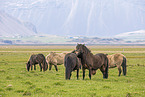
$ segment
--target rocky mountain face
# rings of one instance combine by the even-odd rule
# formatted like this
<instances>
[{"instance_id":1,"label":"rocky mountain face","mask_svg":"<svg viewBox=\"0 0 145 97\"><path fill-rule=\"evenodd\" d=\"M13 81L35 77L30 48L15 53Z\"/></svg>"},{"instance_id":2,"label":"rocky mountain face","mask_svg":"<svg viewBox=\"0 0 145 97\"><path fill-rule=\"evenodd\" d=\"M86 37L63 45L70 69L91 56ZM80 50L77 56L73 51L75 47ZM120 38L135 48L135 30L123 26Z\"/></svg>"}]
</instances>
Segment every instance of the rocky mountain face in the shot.
<instances>
[{"instance_id":1,"label":"rocky mountain face","mask_svg":"<svg viewBox=\"0 0 145 97\"><path fill-rule=\"evenodd\" d=\"M3 11L0 11L0 44L16 44L12 41L17 41L17 43L22 43L23 45L23 42L21 42L21 38L26 37L31 37L37 34L37 31L34 25L30 23L26 22L28 23L24 23L13 17L9 15ZM27 43L29 43L28 41Z\"/></svg>"},{"instance_id":2,"label":"rocky mountain face","mask_svg":"<svg viewBox=\"0 0 145 97\"><path fill-rule=\"evenodd\" d=\"M5 11L7 13L18 19L26 22L30 22L35 25L39 34L39 32L53 35L70 36L88 36L107 37L111 37L121 33L135 31L140 30L144 30L145 28L145 0L0 0L0 9Z\"/></svg>"},{"instance_id":3,"label":"rocky mountain face","mask_svg":"<svg viewBox=\"0 0 145 97\"><path fill-rule=\"evenodd\" d=\"M29 23L24 23L13 17L2 11L0 11L0 37L15 37L30 36L35 35L37 32L35 26Z\"/></svg>"}]
</instances>

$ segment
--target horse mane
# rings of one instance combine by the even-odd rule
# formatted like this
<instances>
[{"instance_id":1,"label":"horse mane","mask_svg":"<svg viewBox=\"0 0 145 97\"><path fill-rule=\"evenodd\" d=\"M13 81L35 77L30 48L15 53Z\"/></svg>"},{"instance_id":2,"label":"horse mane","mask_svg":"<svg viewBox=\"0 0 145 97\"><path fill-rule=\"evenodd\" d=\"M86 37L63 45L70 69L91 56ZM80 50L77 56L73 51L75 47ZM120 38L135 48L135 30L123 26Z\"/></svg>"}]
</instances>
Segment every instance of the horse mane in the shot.
<instances>
[{"instance_id":1,"label":"horse mane","mask_svg":"<svg viewBox=\"0 0 145 97\"><path fill-rule=\"evenodd\" d=\"M83 44L79 44L76 46L78 46L87 54L92 52Z\"/></svg>"},{"instance_id":2,"label":"horse mane","mask_svg":"<svg viewBox=\"0 0 145 97\"><path fill-rule=\"evenodd\" d=\"M43 58L43 69L45 72L48 68L48 65L46 61L45 56L42 54L38 54L36 55L42 58Z\"/></svg>"},{"instance_id":3,"label":"horse mane","mask_svg":"<svg viewBox=\"0 0 145 97\"><path fill-rule=\"evenodd\" d=\"M55 56L56 54L56 52L50 52L50 55Z\"/></svg>"},{"instance_id":4,"label":"horse mane","mask_svg":"<svg viewBox=\"0 0 145 97\"><path fill-rule=\"evenodd\" d=\"M75 53L77 51L75 50L74 50L70 53Z\"/></svg>"}]
</instances>

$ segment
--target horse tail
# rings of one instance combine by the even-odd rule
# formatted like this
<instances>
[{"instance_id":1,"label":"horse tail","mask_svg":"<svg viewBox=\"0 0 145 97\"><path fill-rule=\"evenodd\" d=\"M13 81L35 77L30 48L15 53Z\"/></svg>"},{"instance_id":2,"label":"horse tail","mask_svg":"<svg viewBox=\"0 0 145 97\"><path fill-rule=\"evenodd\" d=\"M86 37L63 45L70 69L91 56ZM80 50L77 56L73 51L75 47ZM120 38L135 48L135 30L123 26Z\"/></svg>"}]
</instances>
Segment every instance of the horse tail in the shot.
<instances>
[{"instance_id":1,"label":"horse tail","mask_svg":"<svg viewBox=\"0 0 145 97\"><path fill-rule=\"evenodd\" d=\"M127 69L126 62L126 58L124 56L123 59L122 66L123 70L123 74L126 75Z\"/></svg>"},{"instance_id":2,"label":"horse tail","mask_svg":"<svg viewBox=\"0 0 145 97\"><path fill-rule=\"evenodd\" d=\"M45 59L44 58L45 68L45 72L48 68L48 65Z\"/></svg>"},{"instance_id":3,"label":"horse tail","mask_svg":"<svg viewBox=\"0 0 145 97\"><path fill-rule=\"evenodd\" d=\"M105 69L105 78L108 78L108 66L109 68L108 63L108 59L106 55L106 65L107 65Z\"/></svg>"},{"instance_id":4,"label":"horse tail","mask_svg":"<svg viewBox=\"0 0 145 97\"><path fill-rule=\"evenodd\" d=\"M45 56L43 56L43 71L46 71L48 69L48 65L46 61Z\"/></svg>"},{"instance_id":5,"label":"horse tail","mask_svg":"<svg viewBox=\"0 0 145 97\"><path fill-rule=\"evenodd\" d=\"M48 64L48 59L47 61L48 57L48 54L45 58L45 59Z\"/></svg>"},{"instance_id":6,"label":"horse tail","mask_svg":"<svg viewBox=\"0 0 145 97\"><path fill-rule=\"evenodd\" d=\"M65 68L66 66L65 73L66 79L70 79L71 75L71 71L73 71L71 69L73 68L71 68L73 64L73 62L70 56L68 56L65 61Z\"/></svg>"}]
</instances>

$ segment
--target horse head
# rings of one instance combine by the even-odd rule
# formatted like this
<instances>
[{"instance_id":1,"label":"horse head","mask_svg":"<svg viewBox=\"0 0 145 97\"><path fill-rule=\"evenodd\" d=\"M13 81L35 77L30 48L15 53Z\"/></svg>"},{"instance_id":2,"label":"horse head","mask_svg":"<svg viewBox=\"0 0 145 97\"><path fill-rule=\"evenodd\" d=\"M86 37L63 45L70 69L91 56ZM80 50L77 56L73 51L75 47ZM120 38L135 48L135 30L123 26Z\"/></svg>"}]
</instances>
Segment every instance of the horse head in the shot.
<instances>
[{"instance_id":1,"label":"horse head","mask_svg":"<svg viewBox=\"0 0 145 97\"><path fill-rule=\"evenodd\" d=\"M95 75L96 74L96 70L92 70L92 75Z\"/></svg>"},{"instance_id":2,"label":"horse head","mask_svg":"<svg viewBox=\"0 0 145 97\"><path fill-rule=\"evenodd\" d=\"M75 52L78 57L81 58L82 54L84 53L83 46L82 44L77 44Z\"/></svg>"},{"instance_id":3,"label":"horse head","mask_svg":"<svg viewBox=\"0 0 145 97\"><path fill-rule=\"evenodd\" d=\"M26 64L27 69L29 72L30 68L30 62L29 60Z\"/></svg>"},{"instance_id":4,"label":"horse head","mask_svg":"<svg viewBox=\"0 0 145 97\"><path fill-rule=\"evenodd\" d=\"M53 56L57 55L56 52L50 52L50 55Z\"/></svg>"},{"instance_id":5,"label":"horse head","mask_svg":"<svg viewBox=\"0 0 145 97\"><path fill-rule=\"evenodd\" d=\"M77 44L76 49L76 53L79 58L83 57L82 56L82 55L86 55L91 52L85 45L86 44Z\"/></svg>"}]
</instances>

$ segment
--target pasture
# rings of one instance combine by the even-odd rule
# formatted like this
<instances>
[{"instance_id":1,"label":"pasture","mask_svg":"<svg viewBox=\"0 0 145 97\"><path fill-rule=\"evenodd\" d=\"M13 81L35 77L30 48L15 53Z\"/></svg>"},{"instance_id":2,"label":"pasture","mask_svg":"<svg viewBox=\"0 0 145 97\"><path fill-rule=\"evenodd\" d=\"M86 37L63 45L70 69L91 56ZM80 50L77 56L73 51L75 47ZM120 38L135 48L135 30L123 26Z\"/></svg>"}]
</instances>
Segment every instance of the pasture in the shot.
<instances>
[{"instance_id":1,"label":"pasture","mask_svg":"<svg viewBox=\"0 0 145 97\"><path fill-rule=\"evenodd\" d=\"M88 70L86 70L86 75L85 80L82 80L82 70L80 70L79 75L79 80L77 80L76 75L76 71L72 73L71 80L65 80L65 70L64 65L59 65L58 68L58 72L56 72L54 66L52 66L52 70L51 71L47 70L46 72L40 72L39 65L37 65L36 71L33 70L28 72L26 69L26 63L28 60L31 54L36 54L41 53L45 55L46 56L52 51L60 53L63 52L70 52L75 49L75 46L0 46L0 97L18 97L23 96L32 97L30 96L37 97L50 97L48 96L57 97L61 97L59 96L66 97L145 97L145 46L86 46L92 50L90 51L94 54L99 53L106 53L111 54L116 53L120 53L124 54L127 58L127 76L123 76L122 73L120 77L118 77L118 72L117 68L115 68L109 69L109 75L108 79L103 79L103 75L101 74L100 70L97 70L96 75L93 75L91 81L89 78L88 74Z\"/></svg>"}]
</instances>

